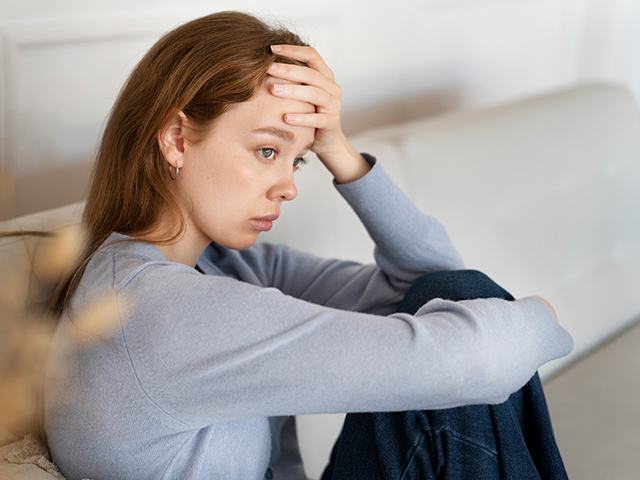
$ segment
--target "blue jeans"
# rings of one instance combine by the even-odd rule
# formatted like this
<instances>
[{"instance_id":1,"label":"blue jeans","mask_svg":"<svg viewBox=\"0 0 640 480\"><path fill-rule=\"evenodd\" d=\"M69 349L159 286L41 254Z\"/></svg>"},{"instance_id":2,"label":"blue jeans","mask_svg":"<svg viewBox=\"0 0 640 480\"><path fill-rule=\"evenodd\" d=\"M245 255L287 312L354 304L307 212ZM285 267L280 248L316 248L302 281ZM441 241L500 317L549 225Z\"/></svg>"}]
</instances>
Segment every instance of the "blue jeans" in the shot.
<instances>
[{"instance_id":1,"label":"blue jeans","mask_svg":"<svg viewBox=\"0 0 640 480\"><path fill-rule=\"evenodd\" d=\"M537 373L522 389L512 394L506 402L498 405L474 405L442 410L348 414L342 432L333 450L329 464L323 473L322 480L491 480L568 479L555 441L544 395ZM413 313L432 298L442 298L456 301L479 298L499 298L513 300L512 296L480 272L467 270L437 272L421 277L406 295L398 308L399 312Z\"/></svg>"}]
</instances>

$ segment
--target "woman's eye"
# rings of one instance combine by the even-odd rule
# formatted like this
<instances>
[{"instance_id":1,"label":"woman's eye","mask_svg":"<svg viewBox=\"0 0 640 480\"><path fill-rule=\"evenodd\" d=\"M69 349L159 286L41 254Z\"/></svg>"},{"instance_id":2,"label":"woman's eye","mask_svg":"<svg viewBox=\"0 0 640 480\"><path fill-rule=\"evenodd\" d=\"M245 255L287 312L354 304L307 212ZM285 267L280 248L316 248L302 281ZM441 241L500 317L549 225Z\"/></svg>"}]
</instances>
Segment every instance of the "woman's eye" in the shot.
<instances>
[{"instance_id":1,"label":"woman's eye","mask_svg":"<svg viewBox=\"0 0 640 480\"><path fill-rule=\"evenodd\" d=\"M296 158L293 163L294 168L300 168L301 165L305 165L307 164L307 160L305 158L301 157L300 158Z\"/></svg>"},{"instance_id":2,"label":"woman's eye","mask_svg":"<svg viewBox=\"0 0 640 480\"><path fill-rule=\"evenodd\" d=\"M277 153L275 149L273 148L262 148L258 150L258 151L261 156L266 159L273 159L276 153Z\"/></svg>"}]
</instances>

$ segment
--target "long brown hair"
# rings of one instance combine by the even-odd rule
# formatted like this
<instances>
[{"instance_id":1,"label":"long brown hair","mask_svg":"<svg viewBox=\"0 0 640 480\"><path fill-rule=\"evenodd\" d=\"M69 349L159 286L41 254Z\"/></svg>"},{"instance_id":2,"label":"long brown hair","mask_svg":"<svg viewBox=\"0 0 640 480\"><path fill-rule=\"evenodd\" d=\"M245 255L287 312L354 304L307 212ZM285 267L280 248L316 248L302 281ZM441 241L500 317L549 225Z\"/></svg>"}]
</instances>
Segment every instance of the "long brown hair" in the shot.
<instances>
[{"instance_id":1,"label":"long brown hair","mask_svg":"<svg viewBox=\"0 0 640 480\"><path fill-rule=\"evenodd\" d=\"M184 234L185 220L170 184L169 170L157 142L157 134L177 112L182 111L197 130L203 131L232 105L250 100L267 77L267 70L272 62L298 63L271 53L270 45L283 44L306 45L297 35L284 28L270 26L253 16L238 12L219 12L187 23L164 35L140 61L123 87L111 111L97 154L90 192L84 212L84 221L88 230L88 244L77 267L61 282L51 301L50 310L57 316L65 309L80 280L86 264L111 233L116 232L131 236L148 231L156 224L163 212L173 212L177 220L175 231L157 242L170 243Z\"/></svg>"}]
</instances>

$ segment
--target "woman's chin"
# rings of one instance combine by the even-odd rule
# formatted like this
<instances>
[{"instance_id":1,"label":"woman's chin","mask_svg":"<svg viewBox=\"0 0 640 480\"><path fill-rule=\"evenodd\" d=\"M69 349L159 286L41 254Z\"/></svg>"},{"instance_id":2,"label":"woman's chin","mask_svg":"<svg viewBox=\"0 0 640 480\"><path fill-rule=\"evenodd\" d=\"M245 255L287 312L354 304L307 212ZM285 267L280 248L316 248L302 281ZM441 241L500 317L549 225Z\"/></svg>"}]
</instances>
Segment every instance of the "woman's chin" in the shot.
<instances>
[{"instance_id":1,"label":"woman's chin","mask_svg":"<svg viewBox=\"0 0 640 480\"><path fill-rule=\"evenodd\" d=\"M239 238L232 239L226 240L228 241L216 242L221 246L229 249L236 250L245 250L253 246L257 242L259 231L254 233L248 234Z\"/></svg>"}]
</instances>

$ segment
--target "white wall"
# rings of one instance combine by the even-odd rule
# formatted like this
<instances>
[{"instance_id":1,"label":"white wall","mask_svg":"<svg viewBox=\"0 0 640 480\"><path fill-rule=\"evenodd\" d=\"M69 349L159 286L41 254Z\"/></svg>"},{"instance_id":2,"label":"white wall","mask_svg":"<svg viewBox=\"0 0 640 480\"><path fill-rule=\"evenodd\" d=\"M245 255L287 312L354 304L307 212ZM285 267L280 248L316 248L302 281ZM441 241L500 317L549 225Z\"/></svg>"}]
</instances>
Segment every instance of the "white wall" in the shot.
<instances>
[{"instance_id":1,"label":"white wall","mask_svg":"<svg viewBox=\"0 0 640 480\"><path fill-rule=\"evenodd\" d=\"M3 0L0 4L0 169L0 218L30 212L74 201L82 196L88 170L105 117L124 78L144 51L166 30L186 20L216 10L233 8L288 19L328 60L344 90L344 125L348 134L375 125L456 109L486 105L588 79L603 78L626 82L640 98L640 0L399 0L395 1L273 0L267 4L256 0L182 0L177 8L171 0Z\"/></svg>"}]
</instances>

